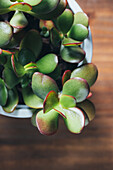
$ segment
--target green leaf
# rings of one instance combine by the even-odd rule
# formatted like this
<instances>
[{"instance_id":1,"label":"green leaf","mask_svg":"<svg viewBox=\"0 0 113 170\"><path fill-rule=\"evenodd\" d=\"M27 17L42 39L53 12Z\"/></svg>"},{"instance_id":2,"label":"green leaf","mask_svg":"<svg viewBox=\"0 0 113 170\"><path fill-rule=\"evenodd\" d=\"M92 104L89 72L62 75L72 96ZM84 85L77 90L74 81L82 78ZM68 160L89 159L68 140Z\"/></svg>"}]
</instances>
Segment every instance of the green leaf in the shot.
<instances>
[{"instance_id":1,"label":"green leaf","mask_svg":"<svg viewBox=\"0 0 113 170\"><path fill-rule=\"evenodd\" d=\"M43 108L43 100L34 94L31 87L27 86L27 87L22 89L22 93L24 101L24 103L28 106L32 108L37 108L35 109Z\"/></svg>"},{"instance_id":2,"label":"green leaf","mask_svg":"<svg viewBox=\"0 0 113 170\"><path fill-rule=\"evenodd\" d=\"M32 51L28 50L30 49L23 48L25 49L21 49L18 54L18 60L20 64L24 66L25 65L31 62L35 62L36 58Z\"/></svg>"},{"instance_id":3,"label":"green leaf","mask_svg":"<svg viewBox=\"0 0 113 170\"><path fill-rule=\"evenodd\" d=\"M81 48L77 46L64 46L64 48L62 48L60 53L63 60L70 63L78 63L82 61L85 57L85 51Z\"/></svg>"},{"instance_id":4,"label":"green leaf","mask_svg":"<svg viewBox=\"0 0 113 170\"><path fill-rule=\"evenodd\" d=\"M32 88L35 94L39 97L43 99L45 99L46 95L52 90L56 92L57 94L58 92L58 87L56 83L53 79L48 76L38 72L36 72L33 74L32 81Z\"/></svg>"},{"instance_id":5,"label":"green leaf","mask_svg":"<svg viewBox=\"0 0 113 170\"><path fill-rule=\"evenodd\" d=\"M3 110L6 112L10 113L14 111L19 101L18 94L16 90L17 89L11 89L13 90L9 90L8 93L8 98L7 102L5 106L3 106Z\"/></svg>"},{"instance_id":6,"label":"green leaf","mask_svg":"<svg viewBox=\"0 0 113 170\"><path fill-rule=\"evenodd\" d=\"M81 132L85 124L85 118L83 112L79 109L75 107L75 108L64 109L65 113L67 118L65 119L64 117L64 121L66 126L70 132L75 133L77 134Z\"/></svg>"},{"instance_id":7,"label":"green leaf","mask_svg":"<svg viewBox=\"0 0 113 170\"><path fill-rule=\"evenodd\" d=\"M0 77L0 105L3 106L6 104L8 95L7 93L7 89L5 85L4 80L3 81Z\"/></svg>"},{"instance_id":8,"label":"green leaf","mask_svg":"<svg viewBox=\"0 0 113 170\"><path fill-rule=\"evenodd\" d=\"M89 100L86 99L86 100L82 102L77 104L77 108L78 106L79 108L84 110L90 121L94 119L95 115L95 107L93 103Z\"/></svg>"},{"instance_id":9,"label":"green leaf","mask_svg":"<svg viewBox=\"0 0 113 170\"><path fill-rule=\"evenodd\" d=\"M18 77L21 77L25 74L25 70L23 66L19 63L14 55L11 56L11 61L13 69L15 73Z\"/></svg>"},{"instance_id":10,"label":"green leaf","mask_svg":"<svg viewBox=\"0 0 113 170\"><path fill-rule=\"evenodd\" d=\"M87 63L89 64L85 64L77 68L72 72L71 77L72 78L76 77L80 77L86 80L87 80L88 83L90 87L94 84L97 79L98 75L98 71L96 66L92 63Z\"/></svg>"},{"instance_id":11,"label":"green leaf","mask_svg":"<svg viewBox=\"0 0 113 170\"><path fill-rule=\"evenodd\" d=\"M81 24L85 26L86 27L88 27L89 21L88 16L83 12L76 12L78 13L74 14L74 24Z\"/></svg>"},{"instance_id":12,"label":"green leaf","mask_svg":"<svg viewBox=\"0 0 113 170\"><path fill-rule=\"evenodd\" d=\"M10 6L9 9L13 11L13 10L15 11L18 10L16 11L21 11L25 12L30 11L32 10L32 6L26 3L22 2L18 3L16 3Z\"/></svg>"},{"instance_id":13,"label":"green leaf","mask_svg":"<svg viewBox=\"0 0 113 170\"><path fill-rule=\"evenodd\" d=\"M69 108L77 106L76 105L76 100L73 96L65 95L61 95L60 100L61 101L59 101L63 108Z\"/></svg>"},{"instance_id":14,"label":"green leaf","mask_svg":"<svg viewBox=\"0 0 113 170\"><path fill-rule=\"evenodd\" d=\"M48 74L48 76L55 80L59 79L61 75L61 69L59 65L58 64L54 71Z\"/></svg>"},{"instance_id":15,"label":"green leaf","mask_svg":"<svg viewBox=\"0 0 113 170\"><path fill-rule=\"evenodd\" d=\"M44 74L48 74L54 71L58 63L58 58L56 54L53 54L51 53L46 55L36 62L38 69L38 71Z\"/></svg>"},{"instance_id":16,"label":"green leaf","mask_svg":"<svg viewBox=\"0 0 113 170\"><path fill-rule=\"evenodd\" d=\"M0 0L0 11L5 8L7 8L11 6L13 4L15 3L13 3L9 0Z\"/></svg>"},{"instance_id":17,"label":"green leaf","mask_svg":"<svg viewBox=\"0 0 113 170\"><path fill-rule=\"evenodd\" d=\"M14 71L8 68L5 68L3 71L3 77L6 84L9 89L11 89L15 86L20 82L20 79L14 74L16 73L12 72Z\"/></svg>"},{"instance_id":18,"label":"green leaf","mask_svg":"<svg viewBox=\"0 0 113 170\"><path fill-rule=\"evenodd\" d=\"M71 10L69 9L65 9L65 10L58 18L57 16L56 23L56 24L59 30L64 34L66 34L70 29L72 25L74 20L74 16Z\"/></svg>"},{"instance_id":19,"label":"green leaf","mask_svg":"<svg viewBox=\"0 0 113 170\"><path fill-rule=\"evenodd\" d=\"M41 51L42 47L42 40L40 35L38 31L33 29L29 31L28 31L21 42L20 46L20 50L21 49L25 48L29 50L34 54L36 58L38 57Z\"/></svg>"},{"instance_id":20,"label":"green leaf","mask_svg":"<svg viewBox=\"0 0 113 170\"><path fill-rule=\"evenodd\" d=\"M71 73L71 71L70 70L66 70L63 74L62 79L62 84L63 86L65 82L70 79Z\"/></svg>"},{"instance_id":21,"label":"green leaf","mask_svg":"<svg viewBox=\"0 0 113 170\"><path fill-rule=\"evenodd\" d=\"M12 54L13 53L7 50L0 49L0 64L4 65L4 63L5 65L7 61L7 57L11 56Z\"/></svg>"},{"instance_id":22,"label":"green leaf","mask_svg":"<svg viewBox=\"0 0 113 170\"><path fill-rule=\"evenodd\" d=\"M56 8L51 11L52 12L40 14L37 13L37 17L44 20L51 20L56 18L62 14L62 13L65 9L67 5L67 0L60 0L60 1ZM35 12L34 15L36 15Z\"/></svg>"},{"instance_id":23,"label":"green leaf","mask_svg":"<svg viewBox=\"0 0 113 170\"><path fill-rule=\"evenodd\" d=\"M50 39L53 46L55 47L59 46L62 39L61 35L56 28L52 28L50 31Z\"/></svg>"},{"instance_id":24,"label":"green leaf","mask_svg":"<svg viewBox=\"0 0 113 170\"><path fill-rule=\"evenodd\" d=\"M22 13L24 12L16 11L10 21L10 25L15 28L23 28L27 26L28 22L24 14Z\"/></svg>"},{"instance_id":25,"label":"green leaf","mask_svg":"<svg viewBox=\"0 0 113 170\"><path fill-rule=\"evenodd\" d=\"M24 2L30 4L32 6L38 5L42 0L23 0Z\"/></svg>"},{"instance_id":26,"label":"green leaf","mask_svg":"<svg viewBox=\"0 0 113 170\"><path fill-rule=\"evenodd\" d=\"M38 5L34 6L33 5L32 11L39 14L44 14L45 13L46 14L54 10L57 6L59 2L59 0L51 0L53 1L49 0L41 0L41 1Z\"/></svg>"},{"instance_id":27,"label":"green leaf","mask_svg":"<svg viewBox=\"0 0 113 170\"><path fill-rule=\"evenodd\" d=\"M82 41L86 38L88 37L88 32L89 34L87 27L83 26L85 25L79 24L74 24L71 28L68 34L69 37L73 39L78 41Z\"/></svg>"},{"instance_id":28,"label":"green leaf","mask_svg":"<svg viewBox=\"0 0 113 170\"><path fill-rule=\"evenodd\" d=\"M56 92L52 91L50 91L47 95L44 101L43 106L43 112L46 113L53 109L58 103L59 99L58 101L58 94Z\"/></svg>"},{"instance_id":29,"label":"green leaf","mask_svg":"<svg viewBox=\"0 0 113 170\"><path fill-rule=\"evenodd\" d=\"M6 14L6 13L10 12L10 10L6 8L2 8L4 9L0 9L0 15Z\"/></svg>"},{"instance_id":30,"label":"green leaf","mask_svg":"<svg viewBox=\"0 0 113 170\"><path fill-rule=\"evenodd\" d=\"M36 122L38 129L39 130L41 134L46 135L53 135L55 132L56 134L56 132L58 128L58 113L54 110L52 110L45 114L43 113L43 109L41 112L40 110L37 114L36 118Z\"/></svg>"},{"instance_id":31,"label":"green leaf","mask_svg":"<svg viewBox=\"0 0 113 170\"><path fill-rule=\"evenodd\" d=\"M8 44L8 43L10 40L12 36L13 32L12 31L12 27L7 23L1 21L0 24L0 47L2 47L7 44Z\"/></svg>"},{"instance_id":32,"label":"green leaf","mask_svg":"<svg viewBox=\"0 0 113 170\"><path fill-rule=\"evenodd\" d=\"M65 83L63 87L62 95L63 94L68 95L70 95L76 98L78 104L78 102L83 102L81 101L85 100L89 93L89 86L86 80L81 78L76 77L71 79L70 79L67 81Z\"/></svg>"}]
</instances>

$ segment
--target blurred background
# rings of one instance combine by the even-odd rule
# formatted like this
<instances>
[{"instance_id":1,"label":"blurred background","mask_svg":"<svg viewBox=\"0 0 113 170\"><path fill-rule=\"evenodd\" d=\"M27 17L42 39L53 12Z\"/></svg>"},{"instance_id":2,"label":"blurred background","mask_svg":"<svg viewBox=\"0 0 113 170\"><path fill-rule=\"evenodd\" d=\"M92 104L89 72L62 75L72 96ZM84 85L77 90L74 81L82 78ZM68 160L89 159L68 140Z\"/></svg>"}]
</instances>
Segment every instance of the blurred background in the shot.
<instances>
[{"instance_id":1,"label":"blurred background","mask_svg":"<svg viewBox=\"0 0 113 170\"><path fill-rule=\"evenodd\" d=\"M90 19L90 23L93 39L93 57L92 62L96 64L98 68L99 72L98 80L95 84L91 89L93 95L91 99L95 105L96 109L96 116L94 120L86 127L80 135L75 135L68 132L62 120L60 119L58 132L54 136L46 137L40 134L37 129L32 126L29 119L18 119L20 120L0 116L0 170L32 170L36 169L43 170L84 170L113 170L113 0L77 0L82 9L87 13Z\"/></svg>"}]
</instances>

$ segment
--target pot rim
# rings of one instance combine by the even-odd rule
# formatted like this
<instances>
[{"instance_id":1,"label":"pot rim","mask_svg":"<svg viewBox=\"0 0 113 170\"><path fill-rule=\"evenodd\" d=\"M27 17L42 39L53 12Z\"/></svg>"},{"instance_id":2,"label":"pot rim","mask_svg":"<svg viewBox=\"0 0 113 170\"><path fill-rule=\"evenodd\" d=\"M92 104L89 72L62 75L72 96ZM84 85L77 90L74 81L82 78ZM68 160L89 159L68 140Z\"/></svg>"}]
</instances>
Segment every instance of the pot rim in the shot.
<instances>
[{"instance_id":1,"label":"pot rim","mask_svg":"<svg viewBox=\"0 0 113 170\"><path fill-rule=\"evenodd\" d=\"M17 105L16 109L11 113L7 113L3 110L1 106L0 107L0 115L1 115L13 118L31 118L33 114L34 110L33 108L29 108L29 107L25 105L19 105L21 104ZM92 37L91 32L90 25L89 28L89 34L87 38L87 40L86 38L81 46L84 50L86 52L86 56L84 61L80 62L78 66L82 64L83 63L91 63L93 51ZM74 13L80 12L84 12L83 11L79 5L75 0L67 0L70 7Z\"/></svg>"}]
</instances>

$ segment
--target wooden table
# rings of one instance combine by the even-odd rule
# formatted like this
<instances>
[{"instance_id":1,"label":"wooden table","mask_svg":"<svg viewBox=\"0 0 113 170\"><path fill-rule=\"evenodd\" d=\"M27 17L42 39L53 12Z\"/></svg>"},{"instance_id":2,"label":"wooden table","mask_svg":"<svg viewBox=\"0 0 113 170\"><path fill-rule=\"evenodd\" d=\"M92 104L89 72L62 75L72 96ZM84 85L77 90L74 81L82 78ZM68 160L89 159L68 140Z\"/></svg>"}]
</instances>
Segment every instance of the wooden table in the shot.
<instances>
[{"instance_id":1,"label":"wooden table","mask_svg":"<svg viewBox=\"0 0 113 170\"><path fill-rule=\"evenodd\" d=\"M31 125L30 120L18 120L0 116L0 170L35 170L33 169L42 170L107 170L113 170L113 0L77 0L81 6L90 18L90 24L92 32L93 38L94 49L93 56L93 61L97 66L99 71L99 75L97 83L92 87L93 96L92 99L96 107L96 118L83 130L82 134L78 135L70 134L65 127L63 122L61 119L59 125L59 129L56 135L50 137L46 137L42 135Z\"/></svg>"}]
</instances>

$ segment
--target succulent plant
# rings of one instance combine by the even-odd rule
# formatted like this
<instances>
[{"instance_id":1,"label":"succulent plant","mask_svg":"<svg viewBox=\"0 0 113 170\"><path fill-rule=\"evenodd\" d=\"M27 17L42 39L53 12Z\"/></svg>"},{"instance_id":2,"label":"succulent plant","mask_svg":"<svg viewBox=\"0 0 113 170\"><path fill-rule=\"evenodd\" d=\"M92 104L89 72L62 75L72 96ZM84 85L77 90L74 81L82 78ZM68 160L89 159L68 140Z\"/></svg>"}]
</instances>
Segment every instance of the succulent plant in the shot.
<instances>
[{"instance_id":1,"label":"succulent plant","mask_svg":"<svg viewBox=\"0 0 113 170\"><path fill-rule=\"evenodd\" d=\"M95 108L92 102L88 99L92 94L90 91L90 87L95 83L98 73L97 67L92 63L84 63L86 52L81 47L81 45L88 35L88 16L83 12L77 12L75 15L70 8L66 0L53 0L55 1L47 0L1 0L0 3L0 76L0 104L5 112L11 113L15 110L18 103L26 104L29 107L34 109L34 113L32 119L32 124L37 127L42 134L47 135L52 135L57 131L58 125L59 115L62 117L68 130L73 133L80 133L84 127L95 117ZM82 65L78 66L78 65L82 61Z\"/></svg>"}]
</instances>

